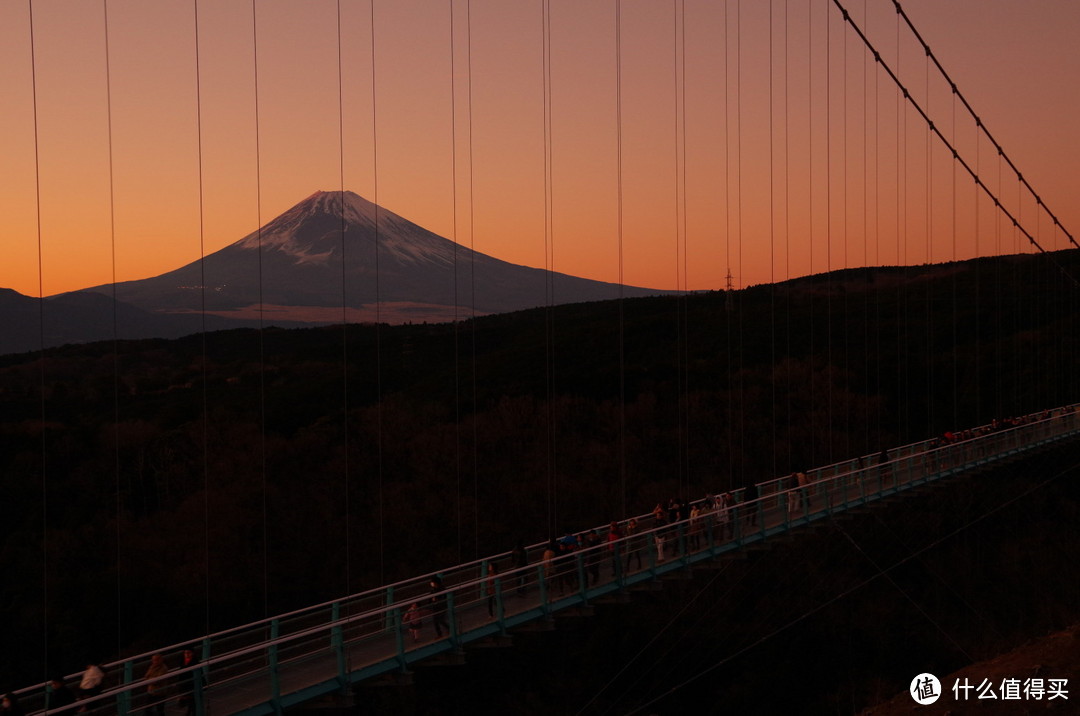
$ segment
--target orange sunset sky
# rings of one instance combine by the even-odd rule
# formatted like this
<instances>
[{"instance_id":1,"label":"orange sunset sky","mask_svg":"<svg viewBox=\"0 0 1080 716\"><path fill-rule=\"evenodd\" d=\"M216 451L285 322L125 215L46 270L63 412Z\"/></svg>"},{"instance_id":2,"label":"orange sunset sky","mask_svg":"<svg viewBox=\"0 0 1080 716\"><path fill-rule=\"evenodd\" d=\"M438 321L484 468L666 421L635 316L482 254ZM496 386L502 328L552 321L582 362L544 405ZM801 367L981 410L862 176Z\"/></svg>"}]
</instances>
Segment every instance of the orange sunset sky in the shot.
<instances>
[{"instance_id":1,"label":"orange sunset sky","mask_svg":"<svg viewBox=\"0 0 1080 716\"><path fill-rule=\"evenodd\" d=\"M384 207L457 242L511 262L544 267L610 282L620 278L615 0L550 0L550 142L545 146L542 0L373 0L278 0L237 0L199 0L197 63L194 0L1 0L0 8L0 209L0 286L35 296L164 273L230 244L317 190L353 189ZM829 0L622 0L622 254L625 283L659 288L722 289L729 270L737 287L850 266L923 262L1031 250L996 214L914 112L899 105L896 91ZM989 129L1067 229L1080 232L1077 121L1080 111L1080 3L1057 0L905 0L906 11ZM844 4L946 135L1046 249L1067 248L1068 241L1010 175L911 37L888 0L845 0ZM551 157L550 229L545 222L545 148Z\"/></svg>"}]
</instances>

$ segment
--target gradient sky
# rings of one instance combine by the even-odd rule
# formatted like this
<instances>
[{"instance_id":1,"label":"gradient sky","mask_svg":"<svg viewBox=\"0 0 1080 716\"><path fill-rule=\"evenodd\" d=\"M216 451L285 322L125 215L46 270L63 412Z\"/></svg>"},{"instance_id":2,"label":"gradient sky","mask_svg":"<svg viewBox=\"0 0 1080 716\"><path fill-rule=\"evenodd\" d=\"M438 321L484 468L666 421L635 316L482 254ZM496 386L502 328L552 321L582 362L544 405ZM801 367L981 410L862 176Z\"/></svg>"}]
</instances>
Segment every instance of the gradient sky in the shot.
<instances>
[{"instance_id":1,"label":"gradient sky","mask_svg":"<svg viewBox=\"0 0 1080 716\"><path fill-rule=\"evenodd\" d=\"M542 0L373 0L340 0L320 0L257 0L254 21L250 0L200 0L196 62L195 0L33 0L33 34L27 2L1 1L0 15L0 233L4 246L0 285L34 296L163 273L230 244L317 190L351 189L381 205L449 238L505 260L610 281L620 279L615 0L550 0L550 142L545 144ZM1029 250L955 164L879 70L829 0L622 1L622 261L624 282L661 288L722 288L729 270L737 287L848 266L925 262ZM1080 4L1058 0L905 0L906 11L990 130L1067 229L1078 232L1080 54L1074 51ZM1006 171L902 25L888 0L846 0L847 8L962 154L1046 248L1065 248L1068 242ZM545 220L545 147L551 152L550 227Z\"/></svg>"}]
</instances>

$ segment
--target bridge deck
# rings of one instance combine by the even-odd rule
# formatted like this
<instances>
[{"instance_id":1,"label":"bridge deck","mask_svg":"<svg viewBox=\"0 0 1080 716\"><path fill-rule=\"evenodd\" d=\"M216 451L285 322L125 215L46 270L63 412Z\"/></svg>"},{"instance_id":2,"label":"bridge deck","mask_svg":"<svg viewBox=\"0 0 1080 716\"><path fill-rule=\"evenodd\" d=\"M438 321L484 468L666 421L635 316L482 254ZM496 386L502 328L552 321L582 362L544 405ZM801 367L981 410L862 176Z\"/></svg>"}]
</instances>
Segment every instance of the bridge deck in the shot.
<instances>
[{"instance_id":1,"label":"bridge deck","mask_svg":"<svg viewBox=\"0 0 1080 716\"><path fill-rule=\"evenodd\" d=\"M1030 417L1021 425L944 446L931 441L896 449L886 462L873 455L810 471L804 487L787 477L759 484L760 497L752 501L736 490L735 505L672 524L655 526L651 514L639 517L641 532L607 542L607 528L597 528L603 543L547 562L543 560L544 543L528 547L529 566L513 570L508 552L442 571L443 591L432 594L428 575L205 637L201 642L202 664L174 671L162 679L170 687L147 693L151 682L134 678L145 671L151 653L107 666L123 673L123 684L91 700L51 712L58 713L85 706L89 714L119 713L123 716L163 701L173 709L179 690L194 690L196 714L269 714L376 676L407 671L416 662L460 651L463 646L589 603L595 599L764 541L843 511L878 501L894 494L1080 434L1080 413L1069 407ZM403 615L413 602L423 608L419 639L413 641ZM18 692L30 711L43 711L45 687L40 686ZM433 611L440 603L446 614L446 631L436 636ZM499 565L498 575L488 576L488 563ZM181 645L159 651L168 653L185 648Z\"/></svg>"}]
</instances>

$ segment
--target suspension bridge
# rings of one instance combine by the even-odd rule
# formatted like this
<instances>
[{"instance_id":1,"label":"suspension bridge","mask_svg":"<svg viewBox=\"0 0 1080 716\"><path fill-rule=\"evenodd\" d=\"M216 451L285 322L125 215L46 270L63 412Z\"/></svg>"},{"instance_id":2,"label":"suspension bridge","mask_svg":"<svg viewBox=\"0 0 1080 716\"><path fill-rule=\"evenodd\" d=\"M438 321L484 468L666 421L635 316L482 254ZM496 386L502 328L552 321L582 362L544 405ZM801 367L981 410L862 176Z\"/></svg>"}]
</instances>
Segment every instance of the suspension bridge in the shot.
<instances>
[{"instance_id":1,"label":"suspension bridge","mask_svg":"<svg viewBox=\"0 0 1080 716\"><path fill-rule=\"evenodd\" d=\"M1037 318L1048 332L1070 325L1077 303L1053 304L1047 285L1074 297L1080 287L1063 255L1080 245L996 138L897 0L770 1L758 19L738 1L717 4L698 18L684 0L662 5L664 26L623 0L593 6L610 36L607 134L575 136L559 124L562 97L584 92L561 64L562 6L542 0L527 25L535 39L536 162L540 181L533 184L536 241L548 279L536 305L545 311L543 373L549 414L543 432L546 514L523 552L480 553L480 506L473 505L474 555L466 561L462 436L464 394L477 392L476 335L463 326L477 318L474 264L466 272L454 252L448 312L464 327L454 333L456 522L460 563L328 601L133 654L120 642L103 691L60 705L48 682L13 691L25 713L133 714L174 711L180 693L190 714L276 714L378 678L400 676L422 662L461 659L468 644L506 641L518 629L550 624L558 613L580 612L663 577L726 560L849 511L863 511L891 497L1066 444L1080 435L1068 335L1046 361L1028 351L1025 320ZM616 451L611 520L595 526L596 544L564 552L551 549L559 534L559 478L576 470L556 463L561 433L554 418L560 378L555 273L584 258L586 242L559 222L586 214L575 205L584 168L563 156L581 154L601 135L609 145L610 279L620 288L662 256L674 275L676 478L680 496L715 494L672 520L628 507L626 327L622 292L611 330L618 348ZM824 419L794 416L787 398L788 422L806 422L807 444L746 468L745 417L727 404L723 456L702 468L704 448L692 447L693 335L717 328L692 322L685 304L697 280L725 292L726 383L741 411L769 412L775 427L781 407L776 365L805 328L828 370L836 370L834 352L861 345L866 393L872 393L870 363L923 340L927 365L942 349L951 352L951 376L926 370L925 391L951 399L953 414L983 421L950 435L868 452L878 435L935 435L950 419L933 412L936 397L898 406L898 429L863 426L862 455L838 455L833 424L857 423L827 388L810 387ZM949 301L910 307L863 303L864 334L857 340L834 333L832 316L851 304L837 270L879 266L914 266L1020 254L1038 255L1039 266L1015 269L1027 302L979 320L1011 327L1020 338L988 358L961 341L968 327L954 325L965 297L954 285ZM331 162L345 197L346 161L356 151L371 170L369 196L377 208L393 168L394 121L412 121L386 110L386 79L395 69L380 64L378 2L327 4L336 90ZM468 0L445 4L449 151L452 214L447 235L476 247L478 147L485 118L473 90L473 52L483 48L483 23ZM263 24L277 11L253 0L249 8L256 207L259 262L259 346L264 543L267 517L266 366L262 335L271 322L263 299L263 196L272 180L262 136L271 136L273 87L258 74L282 69ZM48 133L37 112L47 81L39 76L43 3L29 0L26 26L31 64L38 297L47 295L41 180ZM115 76L109 33L121 33L116 1L102 0L109 254L114 301L118 284L114 146ZM770 289L769 316L741 314L739 290L816 274L827 284L806 300L820 304L826 323L800 327ZM193 30L199 251L204 260L210 158L204 155L204 83L211 83L198 33L207 31L206 3L188 2ZM768 326L772 393L747 399L742 393L742 336L755 321ZM384 398L379 257L392 255L374 209L375 373L369 385L379 412ZM377 545L392 528L383 525L383 413L366 429L377 461ZM925 336L898 331L884 341L870 326L885 311L925 319ZM662 231L639 229L641 197L661 191L671 195ZM362 124L371 145L351 151L348 112L360 99L371 102ZM41 425L48 424L45 318L41 313ZM660 130L642 117L660 87L667 106ZM117 545L125 491L116 437ZM207 280L189 288L202 302L189 312L207 319ZM994 375L1007 349L1023 369L1013 376ZM348 240L343 199L341 224L329 232L344 257ZM896 359L897 393L911 387L913 371ZM206 600L210 613L210 513L206 507ZM167 675L147 676L158 653L175 660ZM662 56L668 73L659 80L638 67ZM351 432L349 386L342 385L343 435ZM348 285L342 268L340 323L349 322ZM358 27L365 33L363 63L348 50ZM203 387L203 441L208 439L212 398ZM114 412L119 425L121 368L116 348ZM836 462L794 474L807 455ZM350 381L348 333L342 336L343 383ZM719 52L697 51L698 32L717 41ZM350 67L367 76L360 92L346 84ZM198 658L177 669L174 655L190 648ZM669 42L654 56L648 46L659 33ZM48 440L42 438L41 465L49 464ZM208 459L204 459L203 489L210 491ZM663 137L663 151L641 150ZM990 424L990 415L1023 417ZM726 462L722 480L709 473ZM471 340L471 386L466 363Z\"/></svg>"},{"instance_id":2,"label":"suspension bridge","mask_svg":"<svg viewBox=\"0 0 1080 716\"><path fill-rule=\"evenodd\" d=\"M759 498L746 499L743 488L733 492L730 506L719 501L693 517L659 525L651 512L634 518L641 530L626 536L603 525L596 527L602 543L557 556L544 542L528 546L524 566L514 566L512 553L501 553L344 598L206 636L196 643L178 644L104 666L111 673L123 675L119 685L93 697L58 708L47 709L48 688L32 687L16 694L36 712L128 714L174 703L177 694L169 689L147 690L156 683L175 684L192 694L195 713L276 714L317 697L345 691L354 684L380 676L407 673L414 664L443 655L462 654L463 646L480 640L505 638L517 627L550 620L560 611L584 608L606 596L737 552L844 512L1068 440L1080 435L1080 412L1072 405L1024 417L1011 426L975 428L969 437L947 445L935 440L900 447L884 455L870 455L811 470L802 486L791 476L758 484ZM166 676L141 679L155 653L179 654L187 648L200 651L198 664L173 670ZM424 605L416 617L422 625L413 633L408 613L412 605ZM445 633L433 633L434 621L443 621Z\"/></svg>"}]
</instances>

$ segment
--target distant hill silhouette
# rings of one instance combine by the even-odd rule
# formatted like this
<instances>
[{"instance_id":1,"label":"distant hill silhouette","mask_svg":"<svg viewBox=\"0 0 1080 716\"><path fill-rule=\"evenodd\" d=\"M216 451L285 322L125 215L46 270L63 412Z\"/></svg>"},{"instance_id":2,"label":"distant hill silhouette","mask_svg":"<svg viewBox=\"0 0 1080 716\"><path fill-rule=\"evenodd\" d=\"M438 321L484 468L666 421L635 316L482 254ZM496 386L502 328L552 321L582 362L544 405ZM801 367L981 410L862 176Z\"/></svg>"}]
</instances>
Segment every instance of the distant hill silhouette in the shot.
<instances>
[{"instance_id":1,"label":"distant hill silhouette","mask_svg":"<svg viewBox=\"0 0 1080 716\"><path fill-rule=\"evenodd\" d=\"M53 347L71 343L86 343L112 339L176 338L201 331L204 325L200 314L158 315L122 302L114 303L112 297L93 292L74 292L41 299L24 295L10 289L0 289L0 353L18 353L39 350L42 346ZM232 321L209 314L205 323L207 331L258 325L255 321Z\"/></svg>"}]
</instances>

